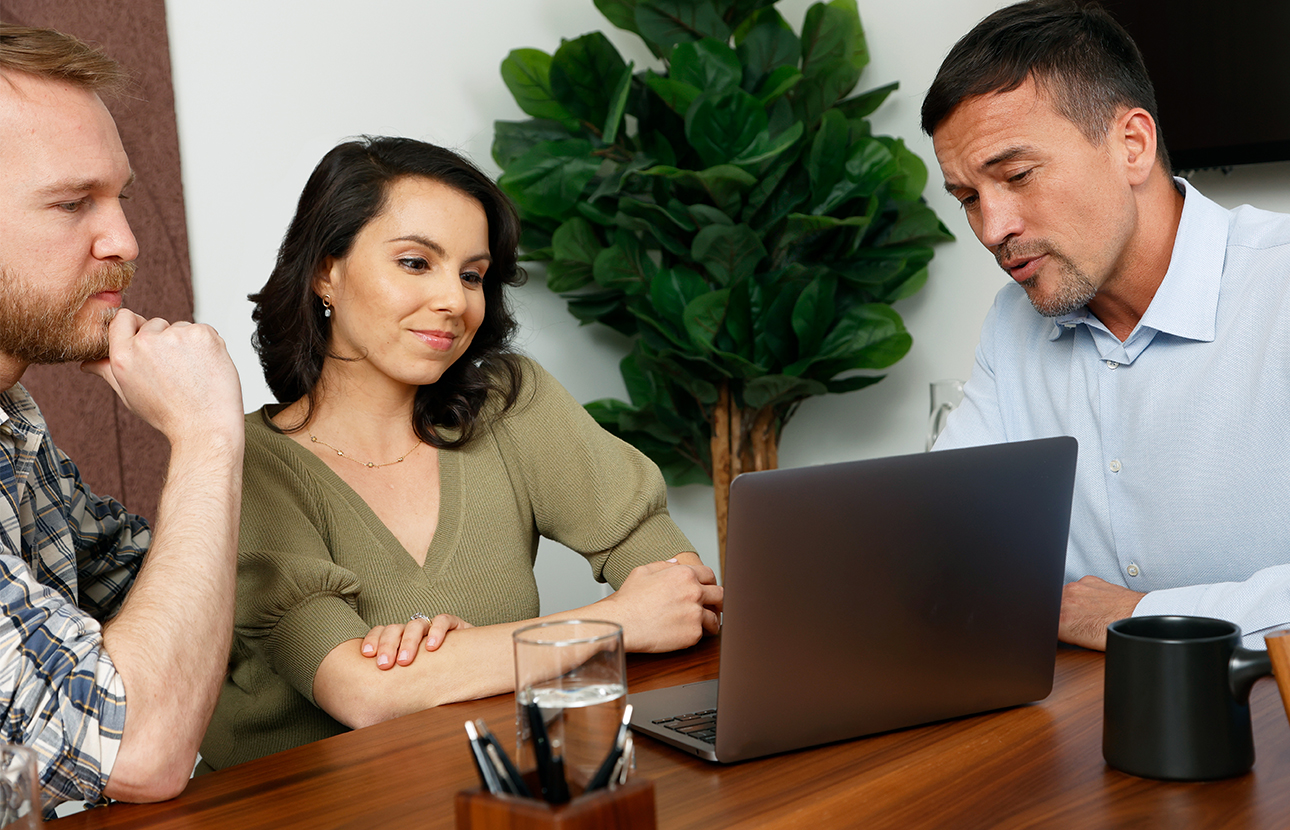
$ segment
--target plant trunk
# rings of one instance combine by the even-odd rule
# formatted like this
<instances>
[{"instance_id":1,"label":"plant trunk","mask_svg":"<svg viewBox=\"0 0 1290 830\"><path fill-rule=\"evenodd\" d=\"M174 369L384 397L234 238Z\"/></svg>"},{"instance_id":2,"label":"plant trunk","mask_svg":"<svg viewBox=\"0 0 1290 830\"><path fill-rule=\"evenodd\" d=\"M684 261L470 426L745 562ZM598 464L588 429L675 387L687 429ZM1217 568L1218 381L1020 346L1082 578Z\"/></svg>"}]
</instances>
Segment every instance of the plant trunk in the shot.
<instances>
[{"instance_id":1,"label":"plant trunk","mask_svg":"<svg viewBox=\"0 0 1290 830\"><path fill-rule=\"evenodd\" d=\"M742 472L776 469L778 462L778 420L773 406L759 409L742 409L736 405L727 382L720 385L718 401L711 415L712 434L711 439L712 474L718 535L720 576L724 582L730 484Z\"/></svg>"}]
</instances>

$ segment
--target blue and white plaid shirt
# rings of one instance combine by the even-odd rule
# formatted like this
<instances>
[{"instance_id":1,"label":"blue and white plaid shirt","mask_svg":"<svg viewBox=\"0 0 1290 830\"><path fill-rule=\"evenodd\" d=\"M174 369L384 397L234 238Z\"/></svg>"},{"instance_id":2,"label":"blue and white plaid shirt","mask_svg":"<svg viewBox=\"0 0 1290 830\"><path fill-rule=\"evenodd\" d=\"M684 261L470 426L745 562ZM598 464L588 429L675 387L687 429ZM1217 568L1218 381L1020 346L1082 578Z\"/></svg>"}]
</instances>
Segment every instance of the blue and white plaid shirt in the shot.
<instances>
[{"instance_id":1,"label":"blue and white plaid shirt","mask_svg":"<svg viewBox=\"0 0 1290 830\"><path fill-rule=\"evenodd\" d=\"M38 406L19 384L0 395L0 528L0 739L36 749L45 808L67 800L99 801L117 755L126 717L124 684L103 646L101 624L117 612L140 566L151 537L145 520L127 513L116 500L97 497L88 490L74 464L53 445Z\"/></svg>"}]
</instances>

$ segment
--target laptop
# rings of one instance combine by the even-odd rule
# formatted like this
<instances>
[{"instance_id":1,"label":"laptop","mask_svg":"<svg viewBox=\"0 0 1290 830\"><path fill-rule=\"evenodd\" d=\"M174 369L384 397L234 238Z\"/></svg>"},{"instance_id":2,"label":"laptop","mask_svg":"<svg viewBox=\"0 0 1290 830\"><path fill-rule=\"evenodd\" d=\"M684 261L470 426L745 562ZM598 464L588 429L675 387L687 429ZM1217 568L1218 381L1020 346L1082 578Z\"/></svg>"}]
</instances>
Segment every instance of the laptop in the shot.
<instances>
[{"instance_id":1,"label":"laptop","mask_svg":"<svg viewBox=\"0 0 1290 830\"><path fill-rule=\"evenodd\" d=\"M633 729L703 758L729 763L1045 699L1052 688L1077 449L1075 438L1059 437L905 456L745 474L734 479L730 494L724 608L718 680L629 694Z\"/></svg>"}]
</instances>

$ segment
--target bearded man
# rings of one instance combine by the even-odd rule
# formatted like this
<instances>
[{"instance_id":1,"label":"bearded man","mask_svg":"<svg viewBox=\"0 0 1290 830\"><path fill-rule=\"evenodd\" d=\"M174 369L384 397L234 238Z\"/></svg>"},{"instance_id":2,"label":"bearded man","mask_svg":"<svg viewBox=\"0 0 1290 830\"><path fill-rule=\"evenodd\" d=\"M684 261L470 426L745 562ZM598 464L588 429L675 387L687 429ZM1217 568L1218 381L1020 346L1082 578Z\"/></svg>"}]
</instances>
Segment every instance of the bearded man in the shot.
<instances>
[{"instance_id":1,"label":"bearded man","mask_svg":"<svg viewBox=\"0 0 1290 830\"><path fill-rule=\"evenodd\" d=\"M99 52L59 32L0 24L0 490L0 726L5 741L35 748L46 810L64 799L156 801L177 795L186 784L221 684L231 636L243 434L238 376L218 335L207 326L144 319L121 307L138 250L120 205L134 177L112 118L97 93L117 89L125 79L117 64ZM36 404L18 382L29 364L73 361L108 382L129 408L168 438L171 454L155 532L116 501L90 493L72 462L55 447Z\"/></svg>"},{"instance_id":2,"label":"bearded man","mask_svg":"<svg viewBox=\"0 0 1290 830\"><path fill-rule=\"evenodd\" d=\"M959 201L973 231L1013 281L1001 290L984 325L964 404L950 418L937 449L1072 434L1080 443L1060 631L1063 641L1104 649L1108 623L1133 614L1192 614L1238 622L1249 646L1262 646L1261 634L1290 622L1290 462L1286 456L1286 413L1290 409L1290 217L1245 207L1227 211L1172 174L1159 129L1154 92L1138 49L1125 31L1099 6L1066 2L1023 2L992 13L958 43L944 62L923 104L923 128L932 138L947 191Z\"/></svg>"}]
</instances>

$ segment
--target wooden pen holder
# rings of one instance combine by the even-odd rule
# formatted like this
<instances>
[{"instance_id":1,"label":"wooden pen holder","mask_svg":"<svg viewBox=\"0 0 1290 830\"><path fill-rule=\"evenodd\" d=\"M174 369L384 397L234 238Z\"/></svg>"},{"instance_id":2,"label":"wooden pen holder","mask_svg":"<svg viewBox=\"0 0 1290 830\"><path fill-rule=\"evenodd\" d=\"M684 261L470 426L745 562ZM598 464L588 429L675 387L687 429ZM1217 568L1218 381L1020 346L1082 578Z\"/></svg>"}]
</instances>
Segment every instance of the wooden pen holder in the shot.
<instances>
[{"instance_id":1,"label":"wooden pen holder","mask_svg":"<svg viewBox=\"0 0 1290 830\"><path fill-rule=\"evenodd\" d=\"M612 789L602 789L575 797L565 804L553 805L539 799L492 794L478 788L459 792L456 796L456 830L655 830L656 822L653 782L646 780L636 780Z\"/></svg>"}]
</instances>

